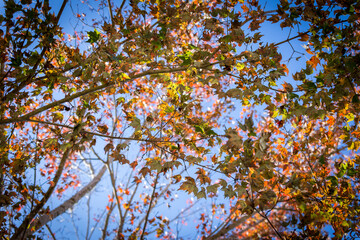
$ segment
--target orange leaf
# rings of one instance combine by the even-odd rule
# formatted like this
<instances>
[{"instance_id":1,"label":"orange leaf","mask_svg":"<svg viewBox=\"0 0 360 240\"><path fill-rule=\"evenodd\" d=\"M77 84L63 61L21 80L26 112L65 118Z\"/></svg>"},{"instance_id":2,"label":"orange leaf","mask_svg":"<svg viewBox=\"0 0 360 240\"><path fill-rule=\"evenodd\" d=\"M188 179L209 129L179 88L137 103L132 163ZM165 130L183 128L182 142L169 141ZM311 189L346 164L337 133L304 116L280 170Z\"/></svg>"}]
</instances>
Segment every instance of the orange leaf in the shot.
<instances>
[{"instance_id":1,"label":"orange leaf","mask_svg":"<svg viewBox=\"0 0 360 240\"><path fill-rule=\"evenodd\" d=\"M306 62L309 64L316 70L316 66L320 63L320 61L316 56L312 56L310 60Z\"/></svg>"},{"instance_id":2,"label":"orange leaf","mask_svg":"<svg viewBox=\"0 0 360 240\"><path fill-rule=\"evenodd\" d=\"M286 65L284 64L280 65L282 66L284 72L288 75L289 75L289 71Z\"/></svg>"},{"instance_id":3,"label":"orange leaf","mask_svg":"<svg viewBox=\"0 0 360 240\"><path fill-rule=\"evenodd\" d=\"M244 13L249 11L249 9L246 5L242 5L241 8L242 8Z\"/></svg>"}]
</instances>

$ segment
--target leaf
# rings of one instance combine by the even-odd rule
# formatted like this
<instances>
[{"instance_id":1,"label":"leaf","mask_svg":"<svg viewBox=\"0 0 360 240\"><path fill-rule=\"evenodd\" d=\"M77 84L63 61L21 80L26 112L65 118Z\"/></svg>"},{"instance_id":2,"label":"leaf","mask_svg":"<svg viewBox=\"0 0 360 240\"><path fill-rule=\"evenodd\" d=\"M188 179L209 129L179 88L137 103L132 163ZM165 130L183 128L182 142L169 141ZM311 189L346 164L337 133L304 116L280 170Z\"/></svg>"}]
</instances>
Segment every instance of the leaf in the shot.
<instances>
[{"instance_id":1,"label":"leaf","mask_svg":"<svg viewBox=\"0 0 360 240\"><path fill-rule=\"evenodd\" d=\"M210 184L211 182L211 181L207 173L204 169L200 168L197 169L199 170L195 173L199 176L197 176L198 181L199 179L201 184L206 184L206 183Z\"/></svg>"},{"instance_id":2,"label":"leaf","mask_svg":"<svg viewBox=\"0 0 360 240\"><path fill-rule=\"evenodd\" d=\"M233 88L235 89L229 89L226 93L226 95L230 97L239 99L243 99L243 91L237 88Z\"/></svg>"},{"instance_id":3,"label":"leaf","mask_svg":"<svg viewBox=\"0 0 360 240\"><path fill-rule=\"evenodd\" d=\"M187 156L186 159L186 161L190 164L199 163L203 161L203 159L199 157L195 157L190 155L191 156Z\"/></svg>"},{"instance_id":4,"label":"leaf","mask_svg":"<svg viewBox=\"0 0 360 240\"><path fill-rule=\"evenodd\" d=\"M140 174L144 177L149 173L151 173L151 171L148 167L144 167L139 171L139 175Z\"/></svg>"},{"instance_id":5,"label":"leaf","mask_svg":"<svg viewBox=\"0 0 360 240\"><path fill-rule=\"evenodd\" d=\"M141 124L140 119L136 118L138 117L133 117L133 119L131 123L130 122L130 126L132 126L135 130L135 132L139 131L141 128Z\"/></svg>"},{"instance_id":6,"label":"leaf","mask_svg":"<svg viewBox=\"0 0 360 240\"><path fill-rule=\"evenodd\" d=\"M261 198L262 197L267 201L274 201L272 200L276 199L277 195L276 194L273 190L268 190L264 192L261 194Z\"/></svg>"},{"instance_id":7,"label":"leaf","mask_svg":"<svg viewBox=\"0 0 360 240\"><path fill-rule=\"evenodd\" d=\"M56 113L53 113L53 121L56 122L57 121L62 122L64 117L62 113L58 112L54 112Z\"/></svg>"},{"instance_id":8,"label":"leaf","mask_svg":"<svg viewBox=\"0 0 360 240\"><path fill-rule=\"evenodd\" d=\"M40 54L36 51L34 51L31 55L28 60L28 64L31 66L33 66L37 63L35 62L38 62L40 58Z\"/></svg>"},{"instance_id":9,"label":"leaf","mask_svg":"<svg viewBox=\"0 0 360 240\"><path fill-rule=\"evenodd\" d=\"M181 181L182 177L180 174L176 175L175 175L171 177L175 179L175 181L174 183L177 183Z\"/></svg>"},{"instance_id":10,"label":"leaf","mask_svg":"<svg viewBox=\"0 0 360 240\"><path fill-rule=\"evenodd\" d=\"M309 35L304 33L303 35L302 33L299 40L301 41L306 42L309 40Z\"/></svg>"},{"instance_id":11,"label":"leaf","mask_svg":"<svg viewBox=\"0 0 360 240\"><path fill-rule=\"evenodd\" d=\"M195 127L194 125L195 131L195 132L202 133L200 134L205 134L205 132L202 126L198 125L196 125Z\"/></svg>"},{"instance_id":12,"label":"leaf","mask_svg":"<svg viewBox=\"0 0 360 240\"><path fill-rule=\"evenodd\" d=\"M246 193L246 188L247 190L246 186L239 185L235 185L235 191L236 191L238 196L240 197L242 195Z\"/></svg>"},{"instance_id":13,"label":"leaf","mask_svg":"<svg viewBox=\"0 0 360 240\"><path fill-rule=\"evenodd\" d=\"M112 143L108 143L104 148L105 153L109 152L109 151L114 149L114 147Z\"/></svg>"},{"instance_id":14,"label":"leaf","mask_svg":"<svg viewBox=\"0 0 360 240\"><path fill-rule=\"evenodd\" d=\"M11 59L11 63L9 65L13 67L20 67L22 63L22 61L21 56L17 56L12 58Z\"/></svg>"},{"instance_id":15,"label":"leaf","mask_svg":"<svg viewBox=\"0 0 360 240\"><path fill-rule=\"evenodd\" d=\"M285 64L282 64L281 66L283 71L288 75L289 75L289 70Z\"/></svg>"},{"instance_id":16,"label":"leaf","mask_svg":"<svg viewBox=\"0 0 360 240\"><path fill-rule=\"evenodd\" d=\"M326 178L329 180L330 180L331 184L333 187L337 187L338 185L338 178L335 176L330 176Z\"/></svg>"},{"instance_id":17,"label":"leaf","mask_svg":"<svg viewBox=\"0 0 360 240\"><path fill-rule=\"evenodd\" d=\"M240 62L235 65L236 69L240 72L243 68L244 69L245 66L244 63L240 63Z\"/></svg>"},{"instance_id":18,"label":"leaf","mask_svg":"<svg viewBox=\"0 0 360 240\"><path fill-rule=\"evenodd\" d=\"M229 197L227 198L232 198L237 196L235 191L233 190L232 185L229 185L226 189L225 187L220 190L223 190L224 192L224 196L225 198Z\"/></svg>"},{"instance_id":19,"label":"leaf","mask_svg":"<svg viewBox=\"0 0 360 240\"><path fill-rule=\"evenodd\" d=\"M49 138L44 141L44 146L48 148L55 146L58 144L58 140L60 139L57 138Z\"/></svg>"},{"instance_id":20,"label":"leaf","mask_svg":"<svg viewBox=\"0 0 360 240\"><path fill-rule=\"evenodd\" d=\"M182 55L178 55L178 58L182 60L182 64L180 65L186 66L190 65L192 62L192 57L193 53L189 51L188 52L184 52L186 53Z\"/></svg>"},{"instance_id":21,"label":"leaf","mask_svg":"<svg viewBox=\"0 0 360 240\"><path fill-rule=\"evenodd\" d=\"M310 64L312 68L316 70L317 65L321 62L320 61L316 56L312 56L309 61L306 62Z\"/></svg>"},{"instance_id":22,"label":"leaf","mask_svg":"<svg viewBox=\"0 0 360 240\"><path fill-rule=\"evenodd\" d=\"M106 125L99 125L97 128L97 129L100 133L105 134L108 132L108 126Z\"/></svg>"},{"instance_id":23,"label":"leaf","mask_svg":"<svg viewBox=\"0 0 360 240\"><path fill-rule=\"evenodd\" d=\"M214 185L210 185L206 187L207 193L211 193L216 194L217 192L217 190L219 186L219 184L212 184Z\"/></svg>"},{"instance_id":24,"label":"leaf","mask_svg":"<svg viewBox=\"0 0 360 240\"><path fill-rule=\"evenodd\" d=\"M352 98L352 103L357 104L359 104L360 103L360 99L359 94L355 94Z\"/></svg>"},{"instance_id":25,"label":"leaf","mask_svg":"<svg viewBox=\"0 0 360 240\"><path fill-rule=\"evenodd\" d=\"M195 181L193 178L189 177L185 177L186 181L182 183L182 184L179 189L179 190L183 190L189 193L190 195L190 193L194 193L196 195L198 191L198 187L197 189Z\"/></svg>"},{"instance_id":26,"label":"leaf","mask_svg":"<svg viewBox=\"0 0 360 240\"><path fill-rule=\"evenodd\" d=\"M151 167L150 168L151 170L155 170L159 172L161 171L163 167L160 160L157 158L147 158L147 165Z\"/></svg>"},{"instance_id":27,"label":"leaf","mask_svg":"<svg viewBox=\"0 0 360 240\"><path fill-rule=\"evenodd\" d=\"M324 155L321 155L319 159L319 163L323 165L326 163L326 159Z\"/></svg>"},{"instance_id":28,"label":"leaf","mask_svg":"<svg viewBox=\"0 0 360 240\"><path fill-rule=\"evenodd\" d=\"M91 43L92 44L96 42L100 39L100 34L95 28L94 31L88 31L87 33L89 38L87 42Z\"/></svg>"},{"instance_id":29,"label":"leaf","mask_svg":"<svg viewBox=\"0 0 360 240\"><path fill-rule=\"evenodd\" d=\"M204 198L206 199L207 196L206 195L205 188L203 187L202 186L201 191L197 192L195 196L199 199Z\"/></svg>"},{"instance_id":30,"label":"leaf","mask_svg":"<svg viewBox=\"0 0 360 240\"><path fill-rule=\"evenodd\" d=\"M249 118L245 118L245 126L248 131L253 132L253 127L254 123L251 115Z\"/></svg>"}]
</instances>

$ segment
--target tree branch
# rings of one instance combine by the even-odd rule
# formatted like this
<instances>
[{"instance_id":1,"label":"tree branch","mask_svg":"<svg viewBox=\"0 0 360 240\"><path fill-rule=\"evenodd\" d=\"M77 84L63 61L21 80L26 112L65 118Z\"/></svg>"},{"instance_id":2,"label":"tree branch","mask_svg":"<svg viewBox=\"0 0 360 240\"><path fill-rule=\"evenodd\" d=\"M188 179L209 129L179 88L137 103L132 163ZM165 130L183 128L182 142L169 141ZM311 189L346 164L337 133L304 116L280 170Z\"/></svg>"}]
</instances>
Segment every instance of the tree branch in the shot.
<instances>
[{"instance_id":1,"label":"tree branch","mask_svg":"<svg viewBox=\"0 0 360 240\"><path fill-rule=\"evenodd\" d=\"M4 96L1 100L4 102L5 102L14 97L15 94L17 93L27 85L31 83L32 82L32 78L36 75L36 70L40 63L43 59L43 57L46 51L47 51L49 47L48 45L43 48L38 59L32 69L33 69L33 73L30 74L25 81L21 82L14 90ZM63 0L62 6L61 7L57 15L55 23L54 28L58 25L59 20L68 1L69 0Z\"/></svg>"},{"instance_id":2,"label":"tree branch","mask_svg":"<svg viewBox=\"0 0 360 240\"><path fill-rule=\"evenodd\" d=\"M145 222L143 228L142 233L140 237L140 240L143 240L144 238L146 228L148 220L148 218L152 208L152 205L154 198L156 190L157 182L158 182L159 172L158 172L155 179L153 190L150 201L147 213L146 212Z\"/></svg>"},{"instance_id":3,"label":"tree branch","mask_svg":"<svg viewBox=\"0 0 360 240\"><path fill-rule=\"evenodd\" d=\"M49 222L53 220L60 215L67 211L68 209L73 208L74 205L87 194L99 183L102 177L106 171L106 166L103 166L100 170L98 174L85 186L83 188L62 204L50 212L49 214L41 216L40 218L35 221L30 225L29 229L31 229L35 227L35 232Z\"/></svg>"},{"instance_id":4,"label":"tree branch","mask_svg":"<svg viewBox=\"0 0 360 240\"><path fill-rule=\"evenodd\" d=\"M79 92L74 94L63 98L63 99L53 102L33 111L22 116L13 118L4 119L0 120L0 125L2 125L6 124L27 121L29 121L30 117L32 117L40 113L59 105L66 102L69 102L75 99L98 91L106 88L115 86L118 82L110 82ZM172 73L179 72L187 70L187 67L180 67L182 68L178 68L170 69L172 68L157 70L149 70L135 75L129 79L128 79L122 82L128 82L138 78L144 77L144 76L160 74L165 73Z\"/></svg>"},{"instance_id":5,"label":"tree branch","mask_svg":"<svg viewBox=\"0 0 360 240\"><path fill-rule=\"evenodd\" d=\"M115 24L114 22L114 18L113 15L112 8L110 0L108 0L108 6L110 14L112 25L113 28Z\"/></svg>"},{"instance_id":6,"label":"tree branch","mask_svg":"<svg viewBox=\"0 0 360 240\"><path fill-rule=\"evenodd\" d=\"M80 133L83 133L97 136L111 139L128 140L138 141L149 142L169 142L178 143L183 141L177 140L163 140L155 138L156 139L144 139L129 137L120 137L102 134L88 131L82 129ZM30 119L26 121L28 122L32 122L50 125L62 127L70 129L74 129L75 127L57 123L47 122L39 120L34 119ZM203 139L198 139L201 140Z\"/></svg>"},{"instance_id":7,"label":"tree branch","mask_svg":"<svg viewBox=\"0 0 360 240\"><path fill-rule=\"evenodd\" d=\"M49 188L37 206L27 215L22 223L16 230L14 234L10 239L13 240L21 239L25 239L27 235L27 230L29 225L34 218L47 202L55 189L65 167L66 160L67 160L71 152L72 148L72 146L66 149L61 160L57 171Z\"/></svg>"}]
</instances>

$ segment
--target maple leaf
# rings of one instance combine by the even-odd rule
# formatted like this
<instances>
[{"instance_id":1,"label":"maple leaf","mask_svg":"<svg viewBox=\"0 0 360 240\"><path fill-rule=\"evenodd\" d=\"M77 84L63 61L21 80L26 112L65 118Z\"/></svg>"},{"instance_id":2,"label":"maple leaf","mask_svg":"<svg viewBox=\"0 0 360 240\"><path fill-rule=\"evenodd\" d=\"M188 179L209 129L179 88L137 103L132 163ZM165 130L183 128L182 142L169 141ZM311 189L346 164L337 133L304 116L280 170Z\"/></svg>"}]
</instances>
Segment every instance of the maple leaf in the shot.
<instances>
[{"instance_id":1,"label":"maple leaf","mask_svg":"<svg viewBox=\"0 0 360 240\"><path fill-rule=\"evenodd\" d=\"M170 238L175 229L174 222L195 218L191 215L200 210L200 223L195 223L197 238L258 238L262 236L279 239L325 238L329 227L334 238L359 235L358 226L358 152L360 148L358 59L359 21L360 5L331 1L331 8L324 7L323 1L278 1L273 9L256 0L242 1L211 0L207 1L125 1L118 5L113 1L79 2L80 11L66 17L82 21L94 30L62 27L68 1L64 1L57 12L53 1L10 0L3 3L5 16L0 16L1 81L0 156L2 169L1 186L0 236L5 239L25 239L38 235L38 231L56 217L73 210L71 216L84 217L80 210L87 209L100 216L104 211L103 238L116 226L115 239ZM186 214L173 203L170 210L180 219L166 220L166 210L177 197L177 189L181 191L180 200L189 195L202 199L203 209L192 209L196 199L189 199ZM110 205L102 208L82 199L95 195L95 187L100 195L109 196ZM59 198L59 207L51 209L51 201L65 193L71 201ZM81 235L91 235L91 229L101 220L96 218L93 225L81 230ZM88 13L94 10L109 13L107 18ZM214 225L214 219L226 220L226 224ZM264 34L264 27L271 27L271 34ZM295 37L289 30L302 29ZM284 45L289 45L292 52L284 52ZM296 41L305 42L303 50ZM310 60L302 58L310 53Z\"/></svg>"},{"instance_id":2,"label":"maple leaf","mask_svg":"<svg viewBox=\"0 0 360 240\"><path fill-rule=\"evenodd\" d=\"M198 174L197 179L199 179L201 184L206 184L206 183L210 184L211 182L210 178L209 178L207 173L204 169L200 168L197 169L199 170L195 173Z\"/></svg>"},{"instance_id":3,"label":"maple leaf","mask_svg":"<svg viewBox=\"0 0 360 240\"><path fill-rule=\"evenodd\" d=\"M189 177L185 177L186 181L182 183L179 189L179 190L183 190L189 193L189 194L192 193L197 194L198 190L198 188L196 186L195 180L193 178Z\"/></svg>"},{"instance_id":4,"label":"maple leaf","mask_svg":"<svg viewBox=\"0 0 360 240\"><path fill-rule=\"evenodd\" d=\"M94 31L90 31L86 32L88 33L88 36L89 38L87 42L91 43L92 44L96 42L100 39L100 34L95 28Z\"/></svg>"},{"instance_id":5,"label":"maple leaf","mask_svg":"<svg viewBox=\"0 0 360 240\"><path fill-rule=\"evenodd\" d=\"M108 126L106 125L99 125L97 128L100 133L105 134L108 132Z\"/></svg>"},{"instance_id":6,"label":"maple leaf","mask_svg":"<svg viewBox=\"0 0 360 240\"><path fill-rule=\"evenodd\" d=\"M309 63L315 70L317 66L320 62L320 61L316 56L312 56L309 61L306 62Z\"/></svg>"}]
</instances>

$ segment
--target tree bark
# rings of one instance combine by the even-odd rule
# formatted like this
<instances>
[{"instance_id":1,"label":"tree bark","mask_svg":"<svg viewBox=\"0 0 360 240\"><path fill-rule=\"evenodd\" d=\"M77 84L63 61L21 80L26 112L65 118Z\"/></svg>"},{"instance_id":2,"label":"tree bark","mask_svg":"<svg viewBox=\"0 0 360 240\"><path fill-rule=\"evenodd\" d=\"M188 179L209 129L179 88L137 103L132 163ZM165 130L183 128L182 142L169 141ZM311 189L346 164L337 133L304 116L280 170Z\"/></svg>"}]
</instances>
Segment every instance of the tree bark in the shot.
<instances>
[{"instance_id":1,"label":"tree bark","mask_svg":"<svg viewBox=\"0 0 360 240\"><path fill-rule=\"evenodd\" d=\"M29 232L26 234L31 234L30 229L34 228L34 232L35 232L46 224L65 212L69 209L73 207L76 203L92 190L100 181L102 177L106 171L106 166L104 165L100 170L98 174L84 187L74 195L59 206L51 211L48 215L44 215L39 218L32 223L29 228L27 232Z\"/></svg>"}]
</instances>

